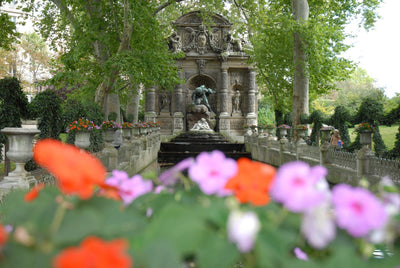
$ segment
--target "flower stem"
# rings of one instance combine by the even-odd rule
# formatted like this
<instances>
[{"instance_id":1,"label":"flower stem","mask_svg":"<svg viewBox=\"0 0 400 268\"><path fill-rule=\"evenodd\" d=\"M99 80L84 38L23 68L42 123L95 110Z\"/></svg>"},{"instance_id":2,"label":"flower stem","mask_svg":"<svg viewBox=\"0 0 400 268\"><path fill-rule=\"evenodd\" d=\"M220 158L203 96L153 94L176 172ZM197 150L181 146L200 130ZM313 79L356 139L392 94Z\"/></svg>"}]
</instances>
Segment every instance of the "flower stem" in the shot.
<instances>
[{"instance_id":1,"label":"flower stem","mask_svg":"<svg viewBox=\"0 0 400 268\"><path fill-rule=\"evenodd\" d=\"M66 209L65 205L62 202L58 207L55 213L55 215L52 222L50 226L50 234L52 235L56 233L59 229L65 215Z\"/></svg>"}]
</instances>

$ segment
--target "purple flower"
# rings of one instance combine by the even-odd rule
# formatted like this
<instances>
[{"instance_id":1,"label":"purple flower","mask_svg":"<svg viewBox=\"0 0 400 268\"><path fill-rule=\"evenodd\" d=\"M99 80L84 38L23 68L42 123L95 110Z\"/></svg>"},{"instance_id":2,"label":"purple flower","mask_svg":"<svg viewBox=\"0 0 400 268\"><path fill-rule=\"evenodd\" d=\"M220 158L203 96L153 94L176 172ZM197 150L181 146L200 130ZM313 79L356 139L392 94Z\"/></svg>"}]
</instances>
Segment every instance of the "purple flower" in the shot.
<instances>
[{"instance_id":1,"label":"purple flower","mask_svg":"<svg viewBox=\"0 0 400 268\"><path fill-rule=\"evenodd\" d=\"M228 180L234 176L237 172L237 165L235 160L228 158L227 159L221 151L215 150L210 153L208 152L203 152L198 155L196 159L196 162L189 167L189 171L188 173L190 178L199 185L200 189L207 195L216 194L219 196L223 196L231 194L231 191L224 188Z\"/></svg>"},{"instance_id":2,"label":"purple flower","mask_svg":"<svg viewBox=\"0 0 400 268\"><path fill-rule=\"evenodd\" d=\"M344 229L350 234L355 237L361 237L366 235L373 230L381 229L386 223L388 219L388 216L383 205L378 198L366 189L359 187L354 188L345 184L339 184L334 187L332 191L333 195L333 203L336 215L337 226Z\"/></svg>"},{"instance_id":3,"label":"purple flower","mask_svg":"<svg viewBox=\"0 0 400 268\"><path fill-rule=\"evenodd\" d=\"M144 180L140 175L134 175L131 179L126 172L122 171L114 170L112 173L112 177L109 178L104 182L108 185L116 187L119 189L119 194L125 205L130 204L135 199L140 196L145 194L151 192L153 188L152 182L148 180Z\"/></svg>"},{"instance_id":4,"label":"purple flower","mask_svg":"<svg viewBox=\"0 0 400 268\"><path fill-rule=\"evenodd\" d=\"M316 206L325 199L327 194L329 193L328 189L319 187L319 185L326 175L327 171L325 167L319 166L310 167L307 163L298 161L284 164L278 170L272 187L270 193L274 200L281 203L289 210L295 212L304 212L311 208Z\"/></svg>"},{"instance_id":5,"label":"purple flower","mask_svg":"<svg viewBox=\"0 0 400 268\"><path fill-rule=\"evenodd\" d=\"M240 252L245 253L251 251L253 247L257 234L260 228L260 223L256 213L252 212L242 212L238 210L231 212L229 216L227 225L228 239L236 244Z\"/></svg>"},{"instance_id":6,"label":"purple flower","mask_svg":"<svg viewBox=\"0 0 400 268\"><path fill-rule=\"evenodd\" d=\"M297 247L294 249L294 253L296 257L297 258L301 260L308 261L308 257L306 253L302 251L299 247Z\"/></svg>"},{"instance_id":7,"label":"purple flower","mask_svg":"<svg viewBox=\"0 0 400 268\"><path fill-rule=\"evenodd\" d=\"M194 159L192 158L186 158L171 168L162 173L159 177L159 179L163 185L167 186L169 185L173 185L177 182L182 171L188 168L194 163Z\"/></svg>"}]
</instances>

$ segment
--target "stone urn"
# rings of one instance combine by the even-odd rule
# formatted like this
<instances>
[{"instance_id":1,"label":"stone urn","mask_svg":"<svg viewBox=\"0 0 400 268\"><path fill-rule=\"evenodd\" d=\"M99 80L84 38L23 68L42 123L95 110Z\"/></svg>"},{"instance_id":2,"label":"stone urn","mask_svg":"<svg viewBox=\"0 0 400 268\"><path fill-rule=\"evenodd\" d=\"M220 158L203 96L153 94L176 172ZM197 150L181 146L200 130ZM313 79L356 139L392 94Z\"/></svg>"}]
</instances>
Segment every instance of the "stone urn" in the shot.
<instances>
[{"instance_id":1,"label":"stone urn","mask_svg":"<svg viewBox=\"0 0 400 268\"><path fill-rule=\"evenodd\" d=\"M305 144L304 137L305 139L306 133L308 129L301 129L297 128L298 142L300 144Z\"/></svg>"},{"instance_id":2,"label":"stone urn","mask_svg":"<svg viewBox=\"0 0 400 268\"><path fill-rule=\"evenodd\" d=\"M361 145L366 146L371 145L372 137L372 131L361 131L359 132L360 138L360 143Z\"/></svg>"},{"instance_id":3,"label":"stone urn","mask_svg":"<svg viewBox=\"0 0 400 268\"><path fill-rule=\"evenodd\" d=\"M112 143L114 141L114 137L116 129L104 129L103 132L103 138L106 143Z\"/></svg>"},{"instance_id":4,"label":"stone urn","mask_svg":"<svg viewBox=\"0 0 400 268\"><path fill-rule=\"evenodd\" d=\"M282 139L286 139L287 134L287 130L289 129L285 128L279 128L280 135Z\"/></svg>"},{"instance_id":5,"label":"stone urn","mask_svg":"<svg viewBox=\"0 0 400 268\"><path fill-rule=\"evenodd\" d=\"M122 128L122 138L123 138L125 142L129 142L131 138L132 129L130 128Z\"/></svg>"},{"instance_id":6,"label":"stone urn","mask_svg":"<svg viewBox=\"0 0 400 268\"><path fill-rule=\"evenodd\" d=\"M131 129L131 135L135 138L137 139L140 135L140 128L135 128L137 127Z\"/></svg>"},{"instance_id":7,"label":"stone urn","mask_svg":"<svg viewBox=\"0 0 400 268\"><path fill-rule=\"evenodd\" d=\"M322 134L322 139L324 142L324 144L322 145L329 146L330 140L330 135L331 131L335 128L331 127L324 127L320 129L320 133Z\"/></svg>"},{"instance_id":8,"label":"stone urn","mask_svg":"<svg viewBox=\"0 0 400 268\"><path fill-rule=\"evenodd\" d=\"M75 143L74 141L75 146L76 146L82 149L86 149L89 148L90 144L90 131L79 131L75 133Z\"/></svg>"},{"instance_id":9,"label":"stone urn","mask_svg":"<svg viewBox=\"0 0 400 268\"><path fill-rule=\"evenodd\" d=\"M40 130L33 128L26 128L6 127L0 131L8 136L9 149L6 153L7 157L13 162L15 162L16 167L14 171L10 172L4 179L2 183L8 183L13 184L8 188L29 188L28 178L31 174L25 170L24 166L26 162L32 158L33 154L32 150L33 146L33 139L35 135L40 133Z\"/></svg>"}]
</instances>

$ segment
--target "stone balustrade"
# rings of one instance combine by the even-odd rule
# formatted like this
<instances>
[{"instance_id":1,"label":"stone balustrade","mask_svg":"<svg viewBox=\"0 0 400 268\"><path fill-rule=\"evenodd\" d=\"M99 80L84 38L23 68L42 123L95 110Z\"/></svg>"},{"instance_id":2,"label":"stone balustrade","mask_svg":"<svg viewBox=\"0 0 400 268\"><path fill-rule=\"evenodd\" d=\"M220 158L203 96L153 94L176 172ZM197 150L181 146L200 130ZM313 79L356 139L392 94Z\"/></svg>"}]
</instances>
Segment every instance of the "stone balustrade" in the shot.
<instances>
[{"instance_id":1,"label":"stone balustrade","mask_svg":"<svg viewBox=\"0 0 400 268\"><path fill-rule=\"evenodd\" d=\"M312 166L317 165L324 165L328 170L327 180L331 183L347 183L356 186L361 178L365 178L369 181L371 186L378 182L385 176L389 176L394 183L400 186L400 161L379 158L375 157L373 153L368 146L364 146L359 152L353 153L335 150L329 143L324 143L321 147L313 146L309 146L302 142L292 143L285 139L277 140L272 136L245 135L245 145L246 151L251 153L254 160L270 164L277 167L285 163L298 160L306 162Z\"/></svg>"},{"instance_id":2,"label":"stone balustrade","mask_svg":"<svg viewBox=\"0 0 400 268\"><path fill-rule=\"evenodd\" d=\"M112 170L116 169L125 171L131 175L139 173L148 166L156 161L161 142L161 135L158 130L156 130L146 133L148 134L133 135L131 131L125 131L121 145L118 149L112 148L106 144L103 150L95 154L102 162L110 176Z\"/></svg>"}]
</instances>

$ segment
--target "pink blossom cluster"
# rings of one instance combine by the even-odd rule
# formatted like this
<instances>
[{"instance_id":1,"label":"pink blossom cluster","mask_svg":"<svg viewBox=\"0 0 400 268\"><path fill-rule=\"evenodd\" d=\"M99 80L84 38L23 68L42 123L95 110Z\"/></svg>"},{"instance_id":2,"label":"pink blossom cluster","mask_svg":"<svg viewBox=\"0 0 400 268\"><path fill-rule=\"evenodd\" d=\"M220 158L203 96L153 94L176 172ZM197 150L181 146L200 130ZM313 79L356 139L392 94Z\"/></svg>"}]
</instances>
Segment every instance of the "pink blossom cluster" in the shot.
<instances>
[{"instance_id":1,"label":"pink blossom cluster","mask_svg":"<svg viewBox=\"0 0 400 268\"><path fill-rule=\"evenodd\" d=\"M320 166L311 167L306 163L297 161L282 165L278 170L268 193L274 201L282 204L284 208L292 212L302 214L301 232L311 246L317 249L324 249L336 236L336 227L346 230L352 236L358 238L365 238L380 242L387 236L381 234L387 227L390 216L398 214L400 210L400 194L383 195L383 201L369 191L361 187L355 187L345 184L337 184L331 191L325 178L327 174L327 168ZM155 191L159 192L163 188L173 185L182 177L182 173L186 170L192 181L196 182L200 190L207 195L227 196L232 194L230 190L224 189L227 182L239 172L237 162L225 156L222 152L216 150L211 152L203 152L195 158L189 158L182 161L159 176L159 180L162 184L161 188ZM261 225L256 213L252 212L243 212L236 207L230 214L227 227L228 239L237 245L240 252L248 252L252 249ZM119 187L124 204L128 204L141 195L152 191L152 182L143 180L138 174L130 179L126 173L114 171L112 177L105 182L109 185ZM298 248L293 252L299 259L306 260L307 256Z\"/></svg>"},{"instance_id":2,"label":"pink blossom cluster","mask_svg":"<svg viewBox=\"0 0 400 268\"><path fill-rule=\"evenodd\" d=\"M361 187L355 187L345 184L341 184L335 185L331 192L325 179L327 172L326 168L321 166L310 167L307 163L297 161L297 162L286 163L279 168L272 188L270 194L275 201L281 203L284 207L290 211L298 213L303 213L303 217L301 229L309 244L315 248L321 249L327 246L336 236L336 226L345 230L354 237L366 237L374 231L378 230L384 227L389 219L383 202L368 190Z\"/></svg>"}]
</instances>

